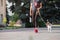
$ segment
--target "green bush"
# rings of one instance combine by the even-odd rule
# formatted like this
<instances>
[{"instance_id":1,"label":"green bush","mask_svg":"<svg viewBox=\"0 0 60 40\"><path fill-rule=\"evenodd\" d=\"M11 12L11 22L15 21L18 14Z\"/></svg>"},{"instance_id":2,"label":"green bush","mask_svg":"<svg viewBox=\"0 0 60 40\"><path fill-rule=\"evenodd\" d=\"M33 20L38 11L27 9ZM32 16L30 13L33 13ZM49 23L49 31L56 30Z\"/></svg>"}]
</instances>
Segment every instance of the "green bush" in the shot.
<instances>
[{"instance_id":1,"label":"green bush","mask_svg":"<svg viewBox=\"0 0 60 40\"><path fill-rule=\"evenodd\" d=\"M26 19L27 18L26 14L21 14L20 17L20 19Z\"/></svg>"},{"instance_id":2,"label":"green bush","mask_svg":"<svg viewBox=\"0 0 60 40\"><path fill-rule=\"evenodd\" d=\"M45 22L44 24L44 20L43 22L40 17L37 17L37 20L36 20L39 27L46 27ZM34 27L33 23L27 22L26 22L25 26L28 27Z\"/></svg>"},{"instance_id":3,"label":"green bush","mask_svg":"<svg viewBox=\"0 0 60 40\"><path fill-rule=\"evenodd\" d=\"M41 27L45 27L46 26L44 22L44 21L41 20L41 17L39 17L37 18L37 22L40 28Z\"/></svg>"},{"instance_id":4,"label":"green bush","mask_svg":"<svg viewBox=\"0 0 60 40\"><path fill-rule=\"evenodd\" d=\"M26 21L25 27L31 28L32 26L33 28L33 23L27 22Z\"/></svg>"}]
</instances>

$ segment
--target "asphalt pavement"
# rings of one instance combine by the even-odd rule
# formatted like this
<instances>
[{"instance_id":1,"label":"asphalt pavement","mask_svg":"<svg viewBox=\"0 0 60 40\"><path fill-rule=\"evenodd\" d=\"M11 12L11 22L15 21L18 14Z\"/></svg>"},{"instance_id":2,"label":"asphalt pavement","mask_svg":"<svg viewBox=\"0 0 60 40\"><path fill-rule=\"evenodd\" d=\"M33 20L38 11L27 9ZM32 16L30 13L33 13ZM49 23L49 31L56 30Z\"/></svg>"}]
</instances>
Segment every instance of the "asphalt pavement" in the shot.
<instances>
[{"instance_id":1,"label":"asphalt pavement","mask_svg":"<svg viewBox=\"0 0 60 40\"><path fill-rule=\"evenodd\" d=\"M60 28L52 28L52 32L48 32L47 29L48 28L38 28L38 31L40 32L36 33L34 32L34 28L22 28L18 29L14 29L6 30L7 29L3 30L0 30L0 40L60 40Z\"/></svg>"}]
</instances>

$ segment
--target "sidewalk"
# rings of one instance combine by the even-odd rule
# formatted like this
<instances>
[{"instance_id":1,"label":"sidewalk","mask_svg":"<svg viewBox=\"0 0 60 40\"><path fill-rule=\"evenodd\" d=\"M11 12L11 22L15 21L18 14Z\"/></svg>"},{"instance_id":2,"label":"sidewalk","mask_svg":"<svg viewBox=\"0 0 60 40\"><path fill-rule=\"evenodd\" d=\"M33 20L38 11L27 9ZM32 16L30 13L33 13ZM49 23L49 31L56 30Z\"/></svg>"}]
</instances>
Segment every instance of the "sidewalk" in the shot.
<instances>
[{"instance_id":1,"label":"sidewalk","mask_svg":"<svg viewBox=\"0 0 60 40\"><path fill-rule=\"evenodd\" d=\"M2 32L0 29L0 40L60 40L60 29L53 28L55 29L51 31L53 32L48 32L46 28L45 29L43 28L39 28L39 33L35 33L33 29L34 28L28 28L30 29L25 28L23 29L9 30L11 31L5 30L6 31L2 30Z\"/></svg>"}]
</instances>

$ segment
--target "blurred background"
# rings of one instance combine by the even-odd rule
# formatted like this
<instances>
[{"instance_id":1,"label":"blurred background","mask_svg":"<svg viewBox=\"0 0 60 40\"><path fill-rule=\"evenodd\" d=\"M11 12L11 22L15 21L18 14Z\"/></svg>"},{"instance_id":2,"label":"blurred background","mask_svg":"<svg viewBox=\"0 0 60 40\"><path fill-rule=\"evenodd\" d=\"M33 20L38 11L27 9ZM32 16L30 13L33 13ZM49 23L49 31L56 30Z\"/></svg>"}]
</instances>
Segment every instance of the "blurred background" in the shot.
<instances>
[{"instance_id":1,"label":"blurred background","mask_svg":"<svg viewBox=\"0 0 60 40\"><path fill-rule=\"evenodd\" d=\"M30 9L30 1L32 0L0 0L0 27L15 27L13 28L17 27L20 28L21 27L25 28L29 28L33 27L33 24L29 22L29 18L30 16L29 15L30 11L29 13ZM47 20L47 19L54 25L60 25L60 1L58 0L41 0L43 4L43 6L40 11L41 15L41 17L38 17L38 21L37 19L39 26L40 27L46 27L45 23ZM41 19L41 18L44 20L43 22Z\"/></svg>"}]
</instances>

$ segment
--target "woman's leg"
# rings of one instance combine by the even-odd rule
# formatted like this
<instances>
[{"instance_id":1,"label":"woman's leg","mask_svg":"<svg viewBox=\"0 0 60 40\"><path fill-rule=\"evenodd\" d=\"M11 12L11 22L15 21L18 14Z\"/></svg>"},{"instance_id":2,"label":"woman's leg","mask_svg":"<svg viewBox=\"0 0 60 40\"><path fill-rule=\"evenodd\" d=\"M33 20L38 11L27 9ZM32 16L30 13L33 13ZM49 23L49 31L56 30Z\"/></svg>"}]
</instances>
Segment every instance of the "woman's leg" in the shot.
<instances>
[{"instance_id":1,"label":"woman's leg","mask_svg":"<svg viewBox=\"0 0 60 40\"><path fill-rule=\"evenodd\" d=\"M32 22L35 28L35 19L36 11L35 9L32 13Z\"/></svg>"}]
</instances>

